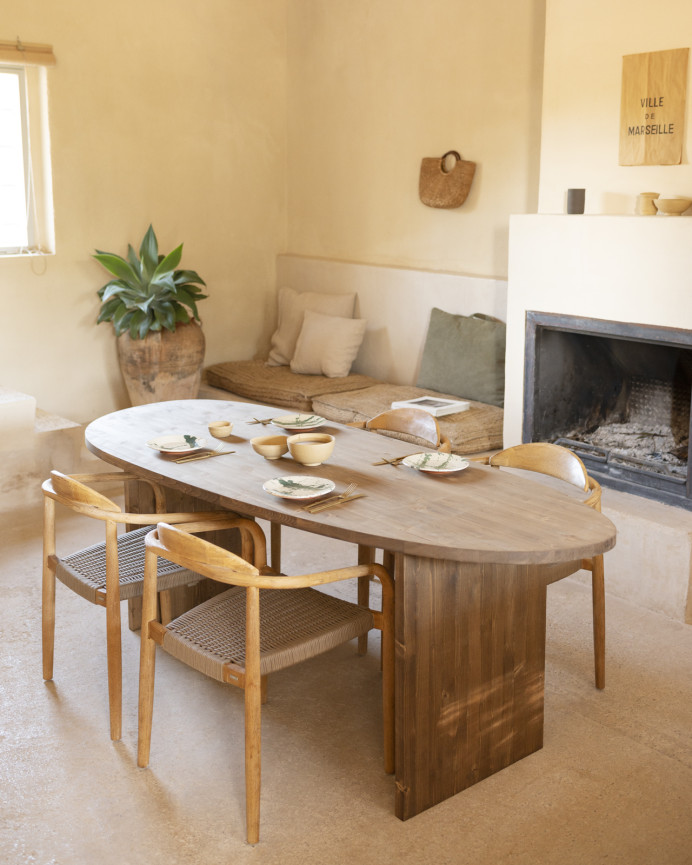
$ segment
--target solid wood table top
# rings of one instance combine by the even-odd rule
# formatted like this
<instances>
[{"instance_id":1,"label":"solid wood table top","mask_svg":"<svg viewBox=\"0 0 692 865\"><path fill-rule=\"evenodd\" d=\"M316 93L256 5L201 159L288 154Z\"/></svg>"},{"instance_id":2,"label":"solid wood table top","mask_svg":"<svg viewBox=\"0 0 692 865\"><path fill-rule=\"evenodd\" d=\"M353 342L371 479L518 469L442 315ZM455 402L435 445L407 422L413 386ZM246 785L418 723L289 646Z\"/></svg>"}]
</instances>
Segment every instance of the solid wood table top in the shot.
<instances>
[{"instance_id":1,"label":"solid wood table top","mask_svg":"<svg viewBox=\"0 0 692 865\"><path fill-rule=\"evenodd\" d=\"M182 400L132 407L102 417L87 426L85 437L88 449L106 461L223 508L346 541L412 555L461 561L524 564L567 562L605 552L614 546L616 531L609 519L579 502L579 492L567 494L523 476L472 462L467 469L449 476L432 476L404 466L371 465L382 458L399 456L417 451L410 443L329 422L320 431L335 435L334 453L324 465L308 468L297 463L288 455L276 461L267 461L252 450L251 437L285 433L275 426L250 425L248 421L290 414L286 410L249 403L214 400ZM303 503L274 497L262 489L264 481L290 475L314 475L334 480L337 493L353 481L366 496L343 506L312 515L301 508ZM221 443L235 454L180 464L147 446L146 441L167 433L190 434L205 438L211 447ZM206 426L212 420L232 420L235 426L229 440L212 439Z\"/></svg>"}]
</instances>

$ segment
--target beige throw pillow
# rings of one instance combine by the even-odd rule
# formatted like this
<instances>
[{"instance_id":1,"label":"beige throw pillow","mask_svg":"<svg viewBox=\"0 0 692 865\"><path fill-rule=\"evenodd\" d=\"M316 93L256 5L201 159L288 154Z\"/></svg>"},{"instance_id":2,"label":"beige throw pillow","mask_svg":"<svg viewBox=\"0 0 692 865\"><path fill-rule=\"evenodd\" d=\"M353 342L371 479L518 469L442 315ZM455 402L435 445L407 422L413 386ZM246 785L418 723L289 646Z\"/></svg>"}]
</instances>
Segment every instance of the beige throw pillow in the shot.
<instances>
[{"instance_id":1,"label":"beige throw pillow","mask_svg":"<svg viewBox=\"0 0 692 865\"><path fill-rule=\"evenodd\" d=\"M344 317L330 316L307 310L304 315L304 321L290 366L292 373L322 375L332 378L348 376L365 334L366 319L348 319Z\"/></svg>"},{"instance_id":2,"label":"beige throw pillow","mask_svg":"<svg viewBox=\"0 0 692 865\"><path fill-rule=\"evenodd\" d=\"M284 287L279 290L278 301L278 327L271 339L271 348L267 362L271 367L290 364L303 323L306 310L349 319L353 317L356 294L326 294L314 292L298 292L291 288Z\"/></svg>"}]
</instances>

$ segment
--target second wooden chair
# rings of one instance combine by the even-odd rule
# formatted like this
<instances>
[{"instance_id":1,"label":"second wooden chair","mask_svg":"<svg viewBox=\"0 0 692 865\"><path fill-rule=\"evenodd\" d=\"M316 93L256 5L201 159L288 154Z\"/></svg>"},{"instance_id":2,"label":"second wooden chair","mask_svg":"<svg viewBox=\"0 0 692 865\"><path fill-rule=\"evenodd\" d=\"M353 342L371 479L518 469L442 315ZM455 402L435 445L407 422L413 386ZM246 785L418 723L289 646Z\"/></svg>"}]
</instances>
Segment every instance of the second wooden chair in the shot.
<instances>
[{"instance_id":1,"label":"second wooden chair","mask_svg":"<svg viewBox=\"0 0 692 865\"><path fill-rule=\"evenodd\" d=\"M228 512L182 513L165 513L164 493L158 485L145 481L153 488L157 513L149 514L127 513L116 503L88 485L99 483L111 486L141 479L132 474L121 472L109 472L69 476L53 470L42 486L44 497L42 621L43 676L47 681L53 679L56 602L56 578L82 598L106 609L107 655L107 669L111 739L120 740L122 728L122 671L120 603L142 595L144 576L144 538L149 529L163 518L173 522L193 522L201 518L209 522L219 517L228 518ZM80 550L60 555L56 552L56 503L74 512L103 522L105 526L105 541ZM167 590L199 581L201 577L189 569L162 563L160 589ZM118 536L118 527L126 528L139 526Z\"/></svg>"},{"instance_id":2,"label":"second wooden chair","mask_svg":"<svg viewBox=\"0 0 692 865\"><path fill-rule=\"evenodd\" d=\"M385 568L372 564L298 576L277 576L266 565L264 535L255 522L238 518L221 524L221 528L237 528L247 540L245 547L254 549L254 564L179 528L162 523L147 536L140 673L138 765L143 768L149 764L154 690L155 651L157 645L184 663L217 680L244 689L245 725L246 825L248 843L259 842L261 753L261 704L267 675L315 656L376 628L382 630L383 658L383 709L385 772L394 772L394 752L393 583ZM165 625L156 622L157 561L173 562L233 587ZM355 605L314 588L324 584L375 574L383 585L382 612Z\"/></svg>"},{"instance_id":3,"label":"second wooden chair","mask_svg":"<svg viewBox=\"0 0 692 865\"><path fill-rule=\"evenodd\" d=\"M557 444L536 442L523 444L508 448L491 456L486 460L491 466L514 468L548 475L576 486L588 495L584 500L584 504L597 510L601 511L601 488L597 481L590 477L581 459L573 452ZM592 594L595 682L597 688L601 689L605 688L605 637L606 631L605 616L604 561L602 554L581 561L582 567L592 573Z\"/></svg>"}]
</instances>

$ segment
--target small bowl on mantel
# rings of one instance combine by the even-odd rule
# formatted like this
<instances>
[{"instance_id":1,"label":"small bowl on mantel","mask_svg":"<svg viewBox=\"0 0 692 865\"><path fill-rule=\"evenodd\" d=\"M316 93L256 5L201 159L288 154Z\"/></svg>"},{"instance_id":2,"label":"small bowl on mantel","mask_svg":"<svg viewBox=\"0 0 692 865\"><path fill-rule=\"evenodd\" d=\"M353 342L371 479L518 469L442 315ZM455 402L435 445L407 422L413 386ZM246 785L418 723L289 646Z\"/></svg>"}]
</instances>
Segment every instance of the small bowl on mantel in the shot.
<instances>
[{"instance_id":1,"label":"small bowl on mantel","mask_svg":"<svg viewBox=\"0 0 692 865\"><path fill-rule=\"evenodd\" d=\"M660 214L668 216L681 216L692 204L692 199L685 197L660 197L652 201L654 205Z\"/></svg>"},{"instance_id":2,"label":"small bowl on mantel","mask_svg":"<svg viewBox=\"0 0 692 865\"><path fill-rule=\"evenodd\" d=\"M288 448L293 459L303 465L308 466L316 466L326 461L331 455L334 449L335 439L333 435L322 433L302 433L288 437Z\"/></svg>"}]
</instances>

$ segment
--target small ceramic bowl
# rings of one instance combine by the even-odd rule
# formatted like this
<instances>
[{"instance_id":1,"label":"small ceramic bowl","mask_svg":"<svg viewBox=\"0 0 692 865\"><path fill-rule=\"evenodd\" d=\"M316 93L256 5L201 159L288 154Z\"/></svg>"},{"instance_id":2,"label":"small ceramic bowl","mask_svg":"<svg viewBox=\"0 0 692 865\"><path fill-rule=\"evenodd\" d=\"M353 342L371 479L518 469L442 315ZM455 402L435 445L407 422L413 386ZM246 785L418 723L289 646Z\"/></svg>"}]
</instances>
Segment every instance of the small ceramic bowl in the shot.
<instances>
[{"instance_id":1,"label":"small ceramic bowl","mask_svg":"<svg viewBox=\"0 0 692 865\"><path fill-rule=\"evenodd\" d=\"M255 451L266 459L271 460L278 459L288 451L287 436L275 435L277 436L265 436L252 438L250 441L252 446Z\"/></svg>"},{"instance_id":2,"label":"small ceramic bowl","mask_svg":"<svg viewBox=\"0 0 692 865\"><path fill-rule=\"evenodd\" d=\"M665 215L680 215L688 209L692 203L692 199L683 197L672 197L668 198L662 197L657 198L652 201L659 212Z\"/></svg>"},{"instance_id":3,"label":"small ceramic bowl","mask_svg":"<svg viewBox=\"0 0 692 865\"><path fill-rule=\"evenodd\" d=\"M208 424L209 433L214 437L219 438L225 438L231 435L233 427L233 423L229 421L213 421Z\"/></svg>"},{"instance_id":4,"label":"small ceramic bowl","mask_svg":"<svg viewBox=\"0 0 692 865\"><path fill-rule=\"evenodd\" d=\"M326 461L332 454L335 441L334 436L324 433L303 433L289 436L287 440L290 453L294 460L305 466L316 466Z\"/></svg>"}]
</instances>

